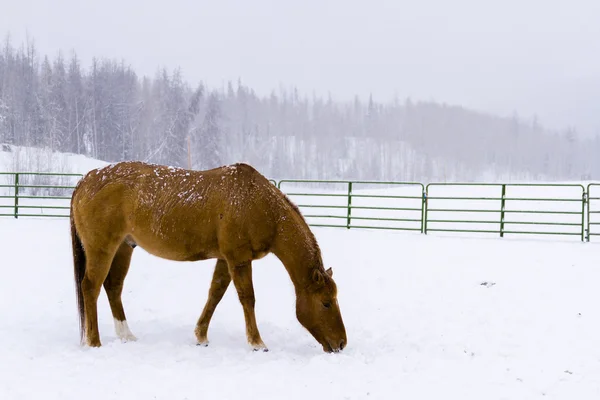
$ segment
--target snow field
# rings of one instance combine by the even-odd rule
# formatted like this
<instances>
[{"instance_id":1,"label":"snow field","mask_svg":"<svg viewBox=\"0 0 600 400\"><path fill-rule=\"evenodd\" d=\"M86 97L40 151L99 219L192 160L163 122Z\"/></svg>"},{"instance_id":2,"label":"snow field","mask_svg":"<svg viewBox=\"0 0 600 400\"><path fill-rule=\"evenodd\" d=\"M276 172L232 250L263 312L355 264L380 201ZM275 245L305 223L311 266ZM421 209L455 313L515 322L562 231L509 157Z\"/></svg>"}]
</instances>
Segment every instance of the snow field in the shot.
<instances>
[{"instance_id":1,"label":"snow field","mask_svg":"<svg viewBox=\"0 0 600 400\"><path fill-rule=\"evenodd\" d=\"M397 232L314 228L327 267L332 267L339 290L339 300L349 339L348 347L341 354L326 354L295 319L293 287L281 263L271 255L254 263L257 322L269 353L253 353L246 343L242 309L231 286L215 313L209 331L210 347L196 347L193 329L206 299L215 260L183 264L159 259L136 248L131 269L126 281L123 299L129 325L139 341L122 344L117 338L104 291L99 300L99 324L103 348L93 349L79 347L68 220L0 219L1 267L0 300L0 398L5 399L122 399L277 398L380 399L399 398L424 399L597 399L600 394L600 310L599 273L600 249L598 244L547 239L446 237Z\"/></svg>"}]
</instances>

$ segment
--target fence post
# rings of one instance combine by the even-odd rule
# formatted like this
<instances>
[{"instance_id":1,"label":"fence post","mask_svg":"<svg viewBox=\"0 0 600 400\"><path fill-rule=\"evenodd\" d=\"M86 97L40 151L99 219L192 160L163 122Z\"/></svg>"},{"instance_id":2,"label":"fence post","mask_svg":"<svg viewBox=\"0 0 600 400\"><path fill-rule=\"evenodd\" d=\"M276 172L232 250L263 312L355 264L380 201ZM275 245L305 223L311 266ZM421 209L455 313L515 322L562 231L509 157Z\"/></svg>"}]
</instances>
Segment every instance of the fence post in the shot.
<instances>
[{"instance_id":1,"label":"fence post","mask_svg":"<svg viewBox=\"0 0 600 400\"><path fill-rule=\"evenodd\" d=\"M590 240L591 235L590 228L591 228L590 219L591 214L590 209L591 204L590 203L590 196L591 184L588 184L587 189L587 238L588 243Z\"/></svg>"},{"instance_id":2,"label":"fence post","mask_svg":"<svg viewBox=\"0 0 600 400\"><path fill-rule=\"evenodd\" d=\"M584 243L585 241L585 212L587 200L587 194L585 190L585 188L583 188L582 201L582 219L581 234L581 238ZM589 221L589 213L588 215L588 223ZM589 232L588 234L588 242L589 240ZM589 204L588 206L588 211L589 209ZM588 229L589 231L589 226Z\"/></svg>"},{"instance_id":3,"label":"fence post","mask_svg":"<svg viewBox=\"0 0 600 400\"><path fill-rule=\"evenodd\" d=\"M352 200L351 202L352 194L352 182L348 182L348 203L347 222L347 229L350 229L351 221L351 208Z\"/></svg>"},{"instance_id":4,"label":"fence post","mask_svg":"<svg viewBox=\"0 0 600 400\"><path fill-rule=\"evenodd\" d=\"M15 219L18 219L18 214L19 196L18 198L19 192L19 173L15 173L15 186L14 193L15 197L14 206L14 215Z\"/></svg>"},{"instance_id":5,"label":"fence post","mask_svg":"<svg viewBox=\"0 0 600 400\"><path fill-rule=\"evenodd\" d=\"M424 210L423 233L427 234L428 211L428 191L429 185L428 183L424 190L423 194Z\"/></svg>"},{"instance_id":6,"label":"fence post","mask_svg":"<svg viewBox=\"0 0 600 400\"><path fill-rule=\"evenodd\" d=\"M500 237L504 237L504 228L505 210L506 184L502 184L501 205L501 209L500 230Z\"/></svg>"},{"instance_id":7,"label":"fence post","mask_svg":"<svg viewBox=\"0 0 600 400\"><path fill-rule=\"evenodd\" d=\"M422 191L421 220L421 233L425 233L426 235L426 212L425 214L427 199L427 195L424 187L423 186Z\"/></svg>"}]
</instances>

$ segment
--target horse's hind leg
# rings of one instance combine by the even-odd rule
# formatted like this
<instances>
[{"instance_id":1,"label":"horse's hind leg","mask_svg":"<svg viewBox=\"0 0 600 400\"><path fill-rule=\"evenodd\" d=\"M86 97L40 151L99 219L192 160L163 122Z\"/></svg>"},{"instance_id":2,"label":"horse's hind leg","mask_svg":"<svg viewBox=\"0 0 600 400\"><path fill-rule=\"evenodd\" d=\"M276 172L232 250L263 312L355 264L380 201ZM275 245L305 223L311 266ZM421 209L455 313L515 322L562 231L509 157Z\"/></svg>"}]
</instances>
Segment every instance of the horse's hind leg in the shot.
<instances>
[{"instance_id":1,"label":"horse's hind leg","mask_svg":"<svg viewBox=\"0 0 600 400\"><path fill-rule=\"evenodd\" d=\"M85 337L88 346L97 347L101 346L98 327L97 302L101 289L103 283L108 275L114 252L107 252L105 249L101 250L91 249L87 246L86 257L86 270L81 285L84 303L85 313Z\"/></svg>"},{"instance_id":2,"label":"horse's hind leg","mask_svg":"<svg viewBox=\"0 0 600 400\"><path fill-rule=\"evenodd\" d=\"M134 341L138 339L130 332L122 303L122 293L124 281L129 269L133 248L124 241L117 251L113 260L107 277L103 284L107 295L114 320L116 335L123 341Z\"/></svg>"},{"instance_id":3,"label":"horse's hind leg","mask_svg":"<svg viewBox=\"0 0 600 400\"><path fill-rule=\"evenodd\" d=\"M216 264L210 288L208 298L202 313L197 323L195 331L197 339L199 345L207 345L208 343L207 333L210 322L215 310L225 293L231 281L231 278L226 261L219 259Z\"/></svg>"}]
</instances>

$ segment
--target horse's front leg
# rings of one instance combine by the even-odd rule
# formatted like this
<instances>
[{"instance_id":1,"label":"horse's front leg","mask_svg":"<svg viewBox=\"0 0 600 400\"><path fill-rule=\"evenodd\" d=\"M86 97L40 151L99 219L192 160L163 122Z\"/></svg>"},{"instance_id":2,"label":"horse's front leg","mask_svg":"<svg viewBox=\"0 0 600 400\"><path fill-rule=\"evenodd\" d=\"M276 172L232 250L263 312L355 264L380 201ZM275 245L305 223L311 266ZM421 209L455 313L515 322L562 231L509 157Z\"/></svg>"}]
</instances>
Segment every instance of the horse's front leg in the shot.
<instances>
[{"instance_id":1,"label":"horse's front leg","mask_svg":"<svg viewBox=\"0 0 600 400\"><path fill-rule=\"evenodd\" d=\"M215 310L225 293L231 281L227 263L225 260L218 260L215 267L207 301L200 317L197 323L195 331L198 345L206 346L208 343L207 333L210 322Z\"/></svg>"},{"instance_id":2,"label":"horse's front leg","mask_svg":"<svg viewBox=\"0 0 600 400\"><path fill-rule=\"evenodd\" d=\"M229 271L243 308L245 319L247 339L253 350L258 351L258 350L269 351L262 340L256 323L255 312L255 298L252 280L252 269L251 262L245 262L241 263L229 263Z\"/></svg>"}]
</instances>

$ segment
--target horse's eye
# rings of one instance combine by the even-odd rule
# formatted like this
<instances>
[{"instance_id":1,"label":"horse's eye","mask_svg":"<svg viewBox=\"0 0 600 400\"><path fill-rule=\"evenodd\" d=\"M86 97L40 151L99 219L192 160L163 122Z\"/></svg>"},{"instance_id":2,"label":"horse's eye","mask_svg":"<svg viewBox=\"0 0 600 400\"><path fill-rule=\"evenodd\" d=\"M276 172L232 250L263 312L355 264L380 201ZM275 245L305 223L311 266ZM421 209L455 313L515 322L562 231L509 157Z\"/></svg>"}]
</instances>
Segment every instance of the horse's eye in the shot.
<instances>
[{"instance_id":1,"label":"horse's eye","mask_svg":"<svg viewBox=\"0 0 600 400\"><path fill-rule=\"evenodd\" d=\"M323 305L325 308L329 308L331 307L331 303L330 302L327 302L323 303Z\"/></svg>"}]
</instances>

